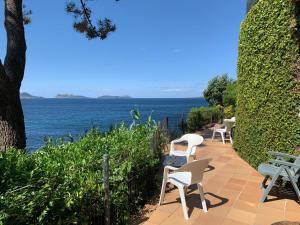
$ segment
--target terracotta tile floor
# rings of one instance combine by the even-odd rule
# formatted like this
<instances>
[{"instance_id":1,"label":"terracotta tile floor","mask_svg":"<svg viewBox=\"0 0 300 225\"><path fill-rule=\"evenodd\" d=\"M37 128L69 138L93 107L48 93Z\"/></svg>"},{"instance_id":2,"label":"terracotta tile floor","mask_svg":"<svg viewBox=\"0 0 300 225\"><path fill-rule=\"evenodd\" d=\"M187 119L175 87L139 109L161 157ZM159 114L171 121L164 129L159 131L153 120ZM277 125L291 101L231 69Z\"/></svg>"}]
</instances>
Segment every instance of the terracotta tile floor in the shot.
<instances>
[{"instance_id":1,"label":"terracotta tile floor","mask_svg":"<svg viewBox=\"0 0 300 225\"><path fill-rule=\"evenodd\" d=\"M223 144L218 140L211 142L208 138L197 151L197 158L212 158L211 166L211 170L205 173L203 184L208 207L208 212L204 214L196 188L192 187L188 190L187 199L188 212L190 216L189 220L184 219L179 196L178 190L170 187L163 205L156 208L143 222L146 225L182 225L190 224L199 225L248 225L252 224L257 225L269 225L275 222L284 221L300 221L300 204L295 200L296 198L292 191L287 196L274 190L268 198L268 202L260 203L259 200L261 193L259 186L263 178L259 173L238 156L231 146L231 144Z\"/></svg>"}]
</instances>

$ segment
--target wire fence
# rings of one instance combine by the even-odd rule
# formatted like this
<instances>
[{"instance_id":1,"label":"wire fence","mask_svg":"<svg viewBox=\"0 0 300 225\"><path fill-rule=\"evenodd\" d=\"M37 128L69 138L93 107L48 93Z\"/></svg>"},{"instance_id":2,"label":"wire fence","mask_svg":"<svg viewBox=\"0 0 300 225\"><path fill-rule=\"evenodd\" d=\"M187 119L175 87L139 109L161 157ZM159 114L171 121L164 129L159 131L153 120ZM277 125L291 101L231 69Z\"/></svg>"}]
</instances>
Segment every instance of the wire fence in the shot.
<instances>
[{"instance_id":1,"label":"wire fence","mask_svg":"<svg viewBox=\"0 0 300 225\"><path fill-rule=\"evenodd\" d=\"M171 116L166 117L162 122L161 120L161 128L166 131L169 137L173 139L178 137L184 134L187 130L187 114L182 113L180 114L174 114Z\"/></svg>"}]
</instances>

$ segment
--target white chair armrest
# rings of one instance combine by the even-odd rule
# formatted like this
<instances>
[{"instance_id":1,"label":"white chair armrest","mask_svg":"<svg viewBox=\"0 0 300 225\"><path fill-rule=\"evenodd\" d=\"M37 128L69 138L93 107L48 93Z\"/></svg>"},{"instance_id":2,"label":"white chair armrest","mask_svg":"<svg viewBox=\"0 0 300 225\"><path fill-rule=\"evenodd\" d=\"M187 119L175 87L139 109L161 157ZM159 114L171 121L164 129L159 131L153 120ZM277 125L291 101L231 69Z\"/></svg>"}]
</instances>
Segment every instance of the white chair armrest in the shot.
<instances>
[{"instance_id":1,"label":"white chair armrest","mask_svg":"<svg viewBox=\"0 0 300 225\"><path fill-rule=\"evenodd\" d=\"M175 143L179 143L184 141L184 139L178 138L180 139L176 139L172 141L171 142L170 151L170 155L173 155L173 153L175 149L174 145Z\"/></svg>"},{"instance_id":2,"label":"white chair armrest","mask_svg":"<svg viewBox=\"0 0 300 225\"><path fill-rule=\"evenodd\" d=\"M172 141L170 142L172 143L179 143L184 141L184 139L178 138L180 139L176 139Z\"/></svg>"},{"instance_id":3,"label":"white chair armrest","mask_svg":"<svg viewBox=\"0 0 300 225\"><path fill-rule=\"evenodd\" d=\"M164 179L167 179L168 175L170 171L175 171L179 169L180 168L178 168L171 166L167 165L169 166L165 166L164 168L164 172L163 175Z\"/></svg>"},{"instance_id":4,"label":"white chair armrest","mask_svg":"<svg viewBox=\"0 0 300 225\"><path fill-rule=\"evenodd\" d=\"M174 167L169 165L168 165L163 168L166 170L170 170L175 171L179 169L179 168Z\"/></svg>"}]
</instances>

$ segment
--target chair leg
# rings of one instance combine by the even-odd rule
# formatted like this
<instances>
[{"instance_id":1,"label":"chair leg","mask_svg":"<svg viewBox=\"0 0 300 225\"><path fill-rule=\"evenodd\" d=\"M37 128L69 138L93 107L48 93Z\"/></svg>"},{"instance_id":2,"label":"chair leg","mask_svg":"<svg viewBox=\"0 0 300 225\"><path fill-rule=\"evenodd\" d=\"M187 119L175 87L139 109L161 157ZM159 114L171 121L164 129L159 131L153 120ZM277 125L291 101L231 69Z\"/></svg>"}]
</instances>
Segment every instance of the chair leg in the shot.
<instances>
[{"instance_id":1,"label":"chair leg","mask_svg":"<svg viewBox=\"0 0 300 225\"><path fill-rule=\"evenodd\" d=\"M196 154L194 155L192 155L193 160L196 160L197 156L196 158Z\"/></svg>"},{"instance_id":2,"label":"chair leg","mask_svg":"<svg viewBox=\"0 0 300 225\"><path fill-rule=\"evenodd\" d=\"M205 213L209 210L207 210L206 200L205 200L203 188L202 183L198 183L200 184L197 184L199 193L200 195L200 197L203 209Z\"/></svg>"},{"instance_id":3,"label":"chair leg","mask_svg":"<svg viewBox=\"0 0 300 225\"><path fill-rule=\"evenodd\" d=\"M188 191L188 187L186 185L184 188L185 197L186 196Z\"/></svg>"},{"instance_id":4,"label":"chair leg","mask_svg":"<svg viewBox=\"0 0 300 225\"><path fill-rule=\"evenodd\" d=\"M285 168L286 173L287 173L292 184L297 196L299 201L300 201L300 191L290 172L289 169Z\"/></svg>"},{"instance_id":5,"label":"chair leg","mask_svg":"<svg viewBox=\"0 0 300 225\"><path fill-rule=\"evenodd\" d=\"M225 144L225 140L224 133L223 132L219 133L221 134L221 136L223 144Z\"/></svg>"},{"instance_id":6,"label":"chair leg","mask_svg":"<svg viewBox=\"0 0 300 225\"><path fill-rule=\"evenodd\" d=\"M187 155L186 158L186 163L189 163L190 161L190 155Z\"/></svg>"},{"instance_id":7,"label":"chair leg","mask_svg":"<svg viewBox=\"0 0 300 225\"><path fill-rule=\"evenodd\" d=\"M268 175L266 176L265 177L261 184L260 183L260 188L263 189L265 189L267 187L266 183L270 177Z\"/></svg>"},{"instance_id":8,"label":"chair leg","mask_svg":"<svg viewBox=\"0 0 300 225\"><path fill-rule=\"evenodd\" d=\"M185 219L187 220L189 219L187 211L185 196L184 192L184 188L181 187L177 189L179 189L179 190L181 201L183 212Z\"/></svg>"},{"instance_id":9,"label":"chair leg","mask_svg":"<svg viewBox=\"0 0 300 225\"><path fill-rule=\"evenodd\" d=\"M167 181L164 177L162 184L161 192L160 196L159 205L161 205L162 204L164 200L166 187L167 183Z\"/></svg>"},{"instance_id":10,"label":"chair leg","mask_svg":"<svg viewBox=\"0 0 300 225\"><path fill-rule=\"evenodd\" d=\"M212 139L211 141L212 143L215 137L215 131L213 131Z\"/></svg>"},{"instance_id":11,"label":"chair leg","mask_svg":"<svg viewBox=\"0 0 300 225\"><path fill-rule=\"evenodd\" d=\"M231 132L229 130L229 135L231 145L233 142Z\"/></svg>"},{"instance_id":12,"label":"chair leg","mask_svg":"<svg viewBox=\"0 0 300 225\"><path fill-rule=\"evenodd\" d=\"M264 202L266 200L267 196L269 193L271 189L274 185L279 176L282 172L283 170L283 166L281 166L278 171L272 179L270 183L263 191L263 195L260 200L262 202Z\"/></svg>"}]
</instances>

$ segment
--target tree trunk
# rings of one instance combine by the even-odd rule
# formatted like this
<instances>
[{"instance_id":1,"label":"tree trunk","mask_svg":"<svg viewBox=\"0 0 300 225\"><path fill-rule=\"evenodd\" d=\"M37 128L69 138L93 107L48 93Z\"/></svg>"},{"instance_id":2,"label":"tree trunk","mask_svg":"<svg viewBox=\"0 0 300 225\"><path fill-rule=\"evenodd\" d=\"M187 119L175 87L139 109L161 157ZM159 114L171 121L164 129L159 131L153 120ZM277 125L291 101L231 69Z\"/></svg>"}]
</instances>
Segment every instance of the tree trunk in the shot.
<instances>
[{"instance_id":1,"label":"tree trunk","mask_svg":"<svg viewBox=\"0 0 300 225\"><path fill-rule=\"evenodd\" d=\"M7 35L7 51L4 63L4 66L0 60L0 151L4 151L10 147L14 147L22 149L26 147L26 141L24 119L22 107L20 99L20 89L24 74L26 59L26 45L23 21L22 0L5 0L5 27Z\"/></svg>"},{"instance_id":2,"label":"tree trunk","mask_svg":"<svg viewBox=\"0 0 300 225\"><path fill-rule=\"evenodd\" d=\"M14 93L10 92L9 102L4 100L1 95L0 112L0 151L4 151L11 147L15 147L21 149L25 148L26 146L25 130L23 113L19 95L19 92Z\"/></svg>"}]
</instances>

